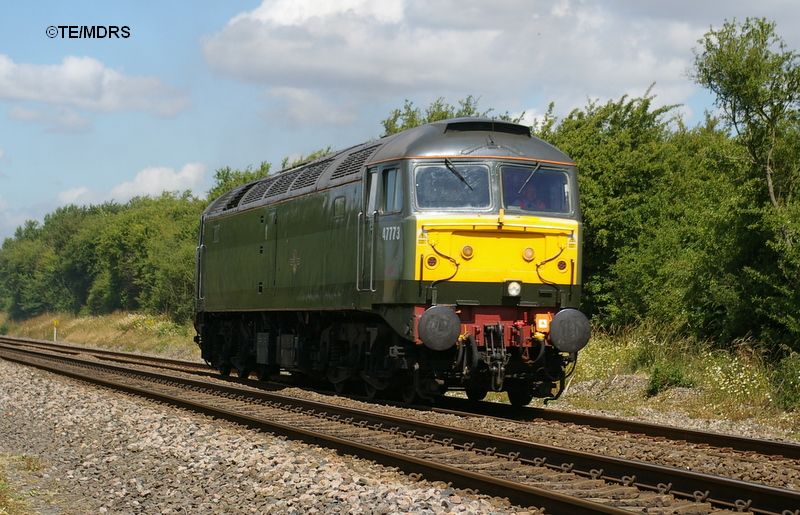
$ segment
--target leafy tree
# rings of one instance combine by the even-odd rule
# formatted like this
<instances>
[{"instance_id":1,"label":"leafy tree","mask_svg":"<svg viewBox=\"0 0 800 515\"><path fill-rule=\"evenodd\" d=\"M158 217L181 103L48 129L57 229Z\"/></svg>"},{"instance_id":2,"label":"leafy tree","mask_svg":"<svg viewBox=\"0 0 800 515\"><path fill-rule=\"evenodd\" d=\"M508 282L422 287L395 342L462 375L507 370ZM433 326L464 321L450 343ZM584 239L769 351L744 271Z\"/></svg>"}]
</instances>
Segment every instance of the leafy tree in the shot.
<instances>
[{"instance_id":1,"label":"leafy tree","mask_svg":"<svg viewBox=\"0 0 800 515\"><path fill-rule=\"evenodd\" d=\"M631 246L650 221L647 202L651 197L653 188L664 172L663 163L669 152L665 144L672 106L653 108L653 97L647 95L641 98L630 99L625 97L602 104L591 102L583 109L575 109L560 122L551 115L544 123L534 127L537 134L567 153L579 164L579 178L581 194L581 205L585 226L584 251L584 282L586 293L586 308L592 313L600 314L608 323L628 323L637 313L624 309L617 301L620 284L612 272L613 264L627 252L632 252Z\"/></svg>"},{"instance_id":2,"label":"leafy tree","mask_svg":"<svg viewBox=\"0 0 800 515\"><path fill-rule=\"evenodd\" d=\"M332 146L327 146L327 147L319 149L305 156L302 155L296 159L290 160L289 156L284 157L281 163L281 169L284 170L302 165L308 163L332 153Z\"/></svg>"},{"instance_id":3,"label":"leafy tree","mask_svg":"<svg viewBox=\"0 0 800 515\"><path fill-rule=\"evenodd\" d=\"M106 313L119 309L142 309L152 312L168 314L180 322L191 318L193 303L193 264L199 217L206 203L187 194L164 193L158 198L138 197L123 205L111 203L87 207L66 206L46 216L43 224L27 223L14 237L7 239L0 250L0 287L6 308L13 318L23 318L54 310L77 312Z\"/></svg>"},{"instance_id":4,"label":"leafy tree","mask_svg":"<svg viewBox=\"0 0 800 515\"><path fill-rule=\"evenodd\" d=\"M775 23L762 19L747 18L740 26L735 21L726 23L718 30L711 30L699 41L703 48L695 56L695 80L716 94L716 103L722 110L724 119L736 131L756 170L763 174L770 202L776 208L786 204L796 191L798 180L798 155L782 144L788 135L794 133L795 139L798 128L798 109L800 105L800 54L787 48L786 43L775 33ZM781 159L781 154L790 158L788 163Z\"/></svg>"},{"instance_id":5,"label":"leafy tree","mask_svg":"<svg viewBox=\"0 0 800 515\"><path fill-rule=\"evenodd\" d=\"M458 108L446 102L443 97L437 98L423 111L412 102L406 99L402 108L393 110L388 117L381 122L385 131L384 135L391 135L424 124L457 117L477 117L488 116L492 110L480 111L478 107L479 99L471 95L458 101Z\"/></svg>"},{"instance_id":6,"label":"leafy tree","mask_svg":"<svg viewBox=\"0 0 800 515\"><path fill-rule=\"evenodd\" d=\"M678 334L693 334L702 338L715 338L722 344L751 331L751 301L748 292L752 285L745 279L743 270L759 252L747 230L756 214L751 200L755 185L745 180L746 171L742 165L743 150L733 142L717 120L709 117L703 125L689 130L681 124L663 140L662 171L652 185L648 198L643 200L642 217L645 221L635 238L625 244L608 270L614 281L614 302L620 312L674 329Z\"/></svg>"},{"instance_id":7,"label":"leafy tree","mask_svg":"<svg viewBox=\"0 0 800 515\"><path fill-rule=\"evenodd\" d=\"M236 187L267 176L269 174L271 166L269 162L263 161L256 170L249 166L243 170L237 170L226 166L215 171L214 180L214 184L207 194L207 200L211 201L217 198L226 192Z\"/></svg>"},{"instance_id":8,"label":"leafy tree","mask_svg":"<svg viewBox=\"0 0 800 515\"><path fill-rule=\"evenodd\" d=\"M753 260L745 270L748 280L752 281L753 310L760 315L764 324L760 333L773 342L782 342L797 349L800 335L800 216L800 199L797 194L800 183L800 54L788 48L775 30L775 24L764 19L747 18L742 24L730 20L717 30L711 29L699 42L701 46L695 57L695 80L715 93L717 106L721 108L723 119L734 132L738 141L747 151L752 177L759 178L763 185L757 197L762 208L761 217L753 225L749 235L760 243L759 260Z\"/></svg>"}]
</instances>

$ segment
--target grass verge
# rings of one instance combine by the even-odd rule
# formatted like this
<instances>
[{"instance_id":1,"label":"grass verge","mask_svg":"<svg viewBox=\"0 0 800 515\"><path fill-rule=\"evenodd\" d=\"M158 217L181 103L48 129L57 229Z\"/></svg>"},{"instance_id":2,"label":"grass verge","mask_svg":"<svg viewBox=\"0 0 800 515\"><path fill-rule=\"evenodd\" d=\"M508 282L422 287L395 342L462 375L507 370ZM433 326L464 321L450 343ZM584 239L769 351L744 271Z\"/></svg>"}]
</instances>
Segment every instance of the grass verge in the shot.
<instances>
[{"instance_id":1,"label":"grass verge","mask_svg":"<svg viewBox=\"0 0 800 515\"><path fill-rule=\"evenodd\" d=\"M157 354L183 359L198 359L200 350L193 341L194 329L190 324L178 325L163 316L119 312L108 315L94 316L75 316L64 314L46 314L22 321L8 320L5 314L0 314L0 328L5 327L7 334L41 339L52 340L54 335L54 323L57 323L57 340L118 350Z\"/></svg>"},{"instance_id":2,"label":"grass verge","mask_svg":"<svg viewBox=\"0 0 800 515\"><path fill-rule=\"evenodd\" d=\"M753 341L741 340L729 349L715 348L711 343L676 338L667 331L644 327L638 327L612 334L597 333L580 355L572 387L564 398L566 402L576 407L633 413L643 408L683 412L691 417L733 420L753 420L800 435L800 356L793 354L776 363L770 362Z\"/></svg>"},{"instance_id":3,"label":"grass verge","mask_svg":"<svg viewBox=\"0 0 800 515\"><path fill-rule=\"evenodd\" d=\"M22 492L15 488L9 481L9 470L20 470L24 472L39 472L43 466L40 459L34 456L21 455L23 456L0 456L0 515L27 515L35 512L26 500L26 496L31 497L38 495L38 491L32 490Z\"/></svg>"}]
</instances>

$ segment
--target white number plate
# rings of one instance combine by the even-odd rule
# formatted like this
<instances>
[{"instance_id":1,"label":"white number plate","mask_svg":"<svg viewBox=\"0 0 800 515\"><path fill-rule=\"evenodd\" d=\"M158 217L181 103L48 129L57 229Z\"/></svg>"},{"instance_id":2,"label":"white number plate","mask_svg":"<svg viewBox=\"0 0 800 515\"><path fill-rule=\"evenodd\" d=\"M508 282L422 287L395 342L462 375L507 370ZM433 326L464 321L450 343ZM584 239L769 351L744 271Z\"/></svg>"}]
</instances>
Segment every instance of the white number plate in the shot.
<instances>
[{"instance_id":1,"label":"white number plate","mask_svg":"<svg viewBox=\"0 0 800 515\"><path fill-rule=\"evenodd\" d=\"M387 226L382 228L382 236L384 241L399 240L401 239L401 231L399 226Z\"/></svg>"}]
</instances>

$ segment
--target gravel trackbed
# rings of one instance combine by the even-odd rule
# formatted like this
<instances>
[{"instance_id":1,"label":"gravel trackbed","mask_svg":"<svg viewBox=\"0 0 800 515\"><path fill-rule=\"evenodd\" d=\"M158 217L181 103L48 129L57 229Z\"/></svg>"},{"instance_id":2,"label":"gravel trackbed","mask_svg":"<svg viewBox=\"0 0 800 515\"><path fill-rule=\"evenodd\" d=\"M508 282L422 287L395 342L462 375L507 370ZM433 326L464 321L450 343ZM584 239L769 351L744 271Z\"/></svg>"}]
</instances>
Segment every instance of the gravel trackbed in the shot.
<instances>
[{"instance_id":1,"label":"gravel trackbed","mask_svg":"<svg viewBox=\"0 0 800 515\"><path fill-rule=\"evenodd\" d=\"M10 484L25 492L29 507L39 513L394 513L492 513L521 512L502 499L470 494L437 482L416 481L392 469L331 451L239 427L231 424L85 384L0 360L0 453L8 458L18 456L37 457L41 466L25 474L6 470Z\"/></svg>"}]
</instances>

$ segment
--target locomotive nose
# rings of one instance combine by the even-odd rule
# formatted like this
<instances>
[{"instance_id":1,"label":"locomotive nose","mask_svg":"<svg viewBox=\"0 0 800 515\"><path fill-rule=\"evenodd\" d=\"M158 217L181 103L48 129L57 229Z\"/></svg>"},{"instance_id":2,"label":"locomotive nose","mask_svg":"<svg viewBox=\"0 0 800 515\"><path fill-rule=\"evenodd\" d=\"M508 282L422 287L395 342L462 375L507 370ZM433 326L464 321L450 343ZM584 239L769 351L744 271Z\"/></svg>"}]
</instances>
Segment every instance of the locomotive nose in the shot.
<instances>
[{"instance_id":1,"label":"locomotive nose","mask_svg":"<svg viewBox=\"0 0 800 515\"><path fill-rule=\"evenodd\" d=\"M581 312L576 309L566 308L556 313L550 325L550 334L552 343L559 351L563 352L574 353L581 349L587 344L590 337L590 324L586 316Z\"/></svg>"},{"instance_id":2,"label":"locomotive nose","mask_svg":"<svg viewBox=\"0 0 800 515\"><path fill-rule=\"evenodd\" d=\"M443 351L451 348L456 342L460 333L461 322L458 316L451 308L441 305L437 305L429 308L423 313L419 320L418 331L419 336L425 346L434 351Z\"/></svg>"}]
</instances>

